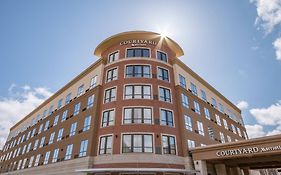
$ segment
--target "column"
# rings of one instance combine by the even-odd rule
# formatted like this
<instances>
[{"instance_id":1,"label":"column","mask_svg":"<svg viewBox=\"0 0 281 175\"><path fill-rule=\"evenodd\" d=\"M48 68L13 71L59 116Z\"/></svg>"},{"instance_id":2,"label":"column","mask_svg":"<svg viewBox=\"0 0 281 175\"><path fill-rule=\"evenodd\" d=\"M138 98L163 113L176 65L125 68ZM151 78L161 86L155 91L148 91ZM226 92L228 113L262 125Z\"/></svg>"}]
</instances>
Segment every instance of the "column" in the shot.
<instances>
[{"instance_id":1,"label":"column","mask_svg":"<svg viewBox=\"0 0 281 175\"><path fill-rule=\"evenodd\" d=\"M207 172L207 165L206 161L200 160L196 160L198 161L194 161L195 170L199 171L199 172L195 174L197 175L208 175Z\"/></svg>"},{"instance_id":2,"label":"column","mask_svg":"<svg viewBox=\"0 0 281 175\"><path fill-rule=\"evenodd\" d=\"M215 167L217 175L227 175L226 167L225 164L216 164Z\"/></svg>"}]
</instances>

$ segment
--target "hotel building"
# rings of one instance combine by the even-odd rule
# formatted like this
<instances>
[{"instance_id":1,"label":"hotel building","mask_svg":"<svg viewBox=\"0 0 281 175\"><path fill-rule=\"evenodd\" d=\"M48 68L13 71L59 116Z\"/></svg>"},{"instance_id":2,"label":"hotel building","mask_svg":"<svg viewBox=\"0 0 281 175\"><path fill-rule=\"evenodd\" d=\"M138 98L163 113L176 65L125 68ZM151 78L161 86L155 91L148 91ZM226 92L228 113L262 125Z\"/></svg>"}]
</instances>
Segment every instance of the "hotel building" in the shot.
<instances>
[{"instance_id":1,"label":"hotel building","mask_svg":"<svg viewBox=\"0 0 281 175\"><path fill-rule=\"evenodd\" d=\"M193 71L178 58L184 55L182 48L174 41L157 33L142 31L133 31L118 34L102 41L93 52L99 59L29 114L22 119L12 127L1 154L0 172L6 174L135 174L193 174L197 172L190 151L195 147L209 147L205 145L234 142L247 139L247 135L240 110L230 101Z\"/></svg>"}]
</instances>

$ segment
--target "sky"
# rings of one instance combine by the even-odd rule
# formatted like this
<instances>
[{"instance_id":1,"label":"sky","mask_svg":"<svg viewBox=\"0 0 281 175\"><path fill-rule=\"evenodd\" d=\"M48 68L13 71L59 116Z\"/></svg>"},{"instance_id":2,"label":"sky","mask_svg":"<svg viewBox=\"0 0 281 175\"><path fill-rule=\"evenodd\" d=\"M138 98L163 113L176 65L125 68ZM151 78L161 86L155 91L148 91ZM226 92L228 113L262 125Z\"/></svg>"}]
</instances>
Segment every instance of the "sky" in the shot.
<instances>
[{"instance_id":1,"label":"sky","mask_svg":"<svg viewBox=\"0 0 281 175\"><path fill-rule=\"evenodd\" d=\"M111 0L50 0L46 1L30 0L0 0L0 7L0 103L0 147L4 144L10 128L18 121L98 59L93 55L93 51L100 42L112 35L122 32L136 30L143 30L164 33L178 43L183 48L185 55L179 58L232 102L241 109L248 133L251 138L281 133L281 0L237 0L233 1L217 0L210 1L200 0L144 0L140 1L122 0L117 1Z\"/></svg>"}]
</instances>

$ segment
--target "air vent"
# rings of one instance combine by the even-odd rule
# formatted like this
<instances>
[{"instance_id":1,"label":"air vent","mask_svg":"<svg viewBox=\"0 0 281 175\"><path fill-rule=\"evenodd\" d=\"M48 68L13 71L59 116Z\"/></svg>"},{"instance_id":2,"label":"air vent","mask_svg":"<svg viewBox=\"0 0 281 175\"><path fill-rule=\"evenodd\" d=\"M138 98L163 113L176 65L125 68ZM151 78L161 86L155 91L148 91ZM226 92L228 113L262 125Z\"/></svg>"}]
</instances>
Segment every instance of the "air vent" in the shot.
<instances>
[{"instance_id":1,"label":"air vent","mask_svg":"<svg viewBox=\"0 0 281 175\"><path fill-rule=\"evenodd\" d=\"M155 118L154 120L154 124L159 125L160 123L160 119L159 118Z\"/></svg>"},{"instance_id":2,"label":"air vent","mask_svg":"<svg viewBox=\"0 0 281 175\"><path fill-rule=\"evenodd\" d=\"M88 108L85 108L81 111L84 111Z\"/></svg>"}]
</instances>

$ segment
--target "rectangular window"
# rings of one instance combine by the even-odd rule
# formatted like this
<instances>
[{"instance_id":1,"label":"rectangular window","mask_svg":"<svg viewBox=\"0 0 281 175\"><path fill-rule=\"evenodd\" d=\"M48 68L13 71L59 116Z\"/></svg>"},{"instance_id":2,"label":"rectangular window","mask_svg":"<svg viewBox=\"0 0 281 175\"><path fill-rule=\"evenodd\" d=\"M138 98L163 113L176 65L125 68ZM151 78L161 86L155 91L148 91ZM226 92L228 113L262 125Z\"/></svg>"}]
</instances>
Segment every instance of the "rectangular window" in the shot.
<instances>
[{"instance_id":1,"label":"rectangular window","mask_svg":"<svg viewBox=\"0 0 281 175\"><path fill-rule=\"evenodd\" d=\"M31 156L29 161L28 168L32 167L33 161L34 160L34 156Z\"/></svg>"},{"instance_id":2,"label":"rectangular window","mask_svg":"<svg viewBox=\"0 0 281 175\"><path fill-rule=\"evenodd\" d=\"M184 114L185 124L186 129L192 131L193 130L192 127L192 122L190 117L186 115L185 116Z\"/></svg>"},{"instance_id":3,"label":"rectangular window","mask_svg":"<svg viewBox=\"0 0 281 175\"><path fill-rule=\"evenodd\" d=\"M65 160L67 160L71 159L73 147L73 144L69 144L71 145L67 145L65 157Z\"/></svg>"},{"instance_id":4,"label":"rectangular window","mask_svg":"<svg viewBox=\"0 0 281 175\"><path fill-rule=\"evenodd\" d=\"M91 116L87 116L84 120L83 132L84 131L86 131L90 129L91 120Z\"/></svg>"},{"instance_id":5,"label":"rectangular window","mask_svg":"<svg viewBox=\"0 0 281 175\"><path fill-rule=\"evenodd\" d=\"M224 112L224 107L220 102L219 104L219 109L223 114Z\"/></svg>"},{"instance_id":6,"label":"rectangular window","mask_svg":"<svg viewBox=\"0 0 281 175\"><path fill-rule=\"evenodd\" d=\"M151 124L152 122L152 109L150 108L125 108L124 111L123 122L124 124L139 123L137 124L142 123Z\"/></svg>"},{"instance_id":7,"label":"rectangular window","mask_svg":"<svg viewBox=\"0 0 281 175\"><path fill-rule=\"evenodd\" d=\"M45 140L45 136L41 138L41 142L40 143L39 148L43 147Z\"/></svg>"},{"instance_id":8,"label":"rectangular window","mask_svg":"<svg viewBox=\"0 0 281 175\"><path fill-rule=\"evenodd\" d=\"M197 90L197 89L196 85L191 82L191 92L195 95L197 96L198 95Z\"/></svg>"},{"instance_id":9,"label":"rectangular window","mask_svg":"<svg viewBox=\"0 0 281 175\"><path fill-rule=\"evenodd\" d=\"M212 103L213 107L217 108L217 103L215 98L212 98Z\"/></svg>"},{"instance_id":10,"label":"rectangular window","mask_svg":"<svg viewBox=\"0 0 281 175\"><path fill-rule=\"evenodd\" d=\"M204 132L203 123L199 121L197 121L198 133L199 134L203 136L204 136Z\"/></svg>"},{"instance_id":11,"label":"rectangular window","mask_svg":"<svg viewBox=\"0 0 281 175\"><path fill-rule=\"evenodd\" d=\"M54 132L52 133L51 134L49 140L49 144L48 142L49 145L53 143L55 135L55 132Z\"/></svg>"},{"instance_id":12,"label":"rectangular window","mask_svg":"<svg viewBox=\"0 0 281 175\"><path fill-rule=\"evenodd\" d=\"M169 89L161 87L159 87L159 99L160 101L171 102L171 93Z\"/></svg>"},{"instance_id":13,"label":"rectangular window","mask_svg":"<svg viewBox=\"0 0 281 175\"><path fill-rule=\"evenodd\" d=\"M35 134L36 130L36 129L35 127L32 131L31 136L31 138L33 138Z\"/></svg>"},{"instance_id":14,"label":"rectangular window","mask_svg":"<svg viewBox=\"0 0 281 175\"><path fill-rule=\"evenodd\" d=\"M235 126L232 124L231 125L233 133L237 134L235 133L237 133L236 130Z\"/></svg>"},{"instance_id":15,"label":"rectangular window","mask_svg":"<svg viewBox=\"0 0 281 175\"><path fill-rule=\"evenodd\" d=\"M105 111L103 112L102 123L102 127L105 127L114 125L114 123L115 111L113 110L107 110L109 111Z\"/></svg>"},{"instance_id":16,"label":"rectangular window","mask_svg":"<svg viewBox=\"0 0 281 175\"><path fill-rule=\"evenodd\" d=\"M71 99L71 93L69 93L66 97L65 101L65 105L69 103Z\"/></svg>"},{"instance_id":17,"label":"rectangular window","mask_svg":"<svg viewBox=\"0 0 281 175\"><path fill-rule=\"evenodd\" d=\"M68 110L65 110L62 115L62 117L61 122L65 121L67 117Z\"/></svg>"},{"instance_id":18,"label":"rectangular window","mask_svg":"<svg viewBox=\"0 0 281 175\"><path fill-rule=\"evenodd\" d=\"M195 100L194 102L194 109L197 114L200 114L200 109L199 102L198 104Z\"/></svg>"},{"instance_id":19,"label":"rectangular window","mask_svg":"<svg viewBox=\"0 0 281 175\"><path fill-rule=\"evenodd\" d=\"M92 78L91 77L90 85L90 89L91 89L97 86L97 78L98 76L97 75L95 76Z\"/></svg>"},{"instance_id":20,"label":"rectangular window","mask_svg":"<svg viewBox=\"0 0 281 175\"><path fill-rule=\"evenodd\" d=\"M108 63L114 62L115 61L119 59L119 52L117 51L112 53L108 56Z\"/></svg>"},{"instance_id":21,"label":"rectangular window","mask_svg":"<svg viewBox=\"0 0 281 175\"><path fill-rule=\"evenodd\" d=\"M213 127L209 126L208 125L208 130L209 138L213 140L215 139L215 137Z\"/></svg>"},{"instance_id":22,"label":"rectangular window","mask_svg":"<svg viewBox=\"0 0 281 175\"><path fill-rule=\"evenodd\" d=\"M59 149L58 147L57 149L55 149L53 154L52 163L54 163L58 161Z\"/></svg>"},{"instance_id":23,"label":"rectangular window","mask_svg":"<svg viewBox=\"0 0 281 175\"><path fill-rule=\"evenodd\" d=\"M59 115L57 115L54 119L53 127L54 126L56 126L58 122L59 118Z\"/></svg>"},{"instance_id":24,"label":"rectangular window","mask_svg":"<svg viewBox=\"0 0 281 175\"><path fill-rule=\"evenodd\" d=\"M240 128L237 127L237 131L239 136L242 137Z\"/></svg>"},{"instance_id":25,"label":"rectangular window","mask_svg":"<svg viewBox=\"0 0 281 175\"><path fill-rule=\"evenodd\" d=\"M27 139L28 141L31 134L31 131L29 131L27 135L26 141ZM5 152L5 149L4 150Z\"/></svg>"},{"instance_id":26,"label":"rectangular window","mask_svg":"<svg viewBox=\"0 0 281 175\"><path fill-rule=\"evenodd\" d=\"M217 124L220 126L221 126L221 121L219 115L215 114Z\"/></svg>"},{"instance_id":27,"label":"rectangular window","mask_svg":"<svg viewBox=\"0 0 281 175\"><path fill-rule=\"evenodd\" d=\"M94 101L94 99L95 95L92 95L88 97L87 104L87 109L93 107Z\"/></svg>"},{"instance_id":28,"label":"rectangular window","mask_svg":"<svg viewBox=\"0 0 281 175\"><path fill-rule=\"evenodd\" d=\"M204 110L205 116L209 121L210 119L210 114L208 108L205 108L204 106Z\"/></svg>"},{"instance_id":29,"label":"rectangular window","mask_svg":"<svg viewBox=\"0 0 281 175\"><path fill-rule=\"evenodd\" d=\"M189 108L189 105L188 96L182 93L181 95L182 105L187 108Z\"/></svg>"},{"instance_id":30,"label":"rectangular window","mask_svg":"<svg viewBox=\"0 0 281 175\"><path fill-rule=\"evenodd\" d=\"M53 105L51 105L49 109L48 115L51 115L53 111Z\"/></svg>"},{"instance_id":31,"label":"rectangular window","mask_svg":"<svg viewBox=\"0 0 281 175\"><path fill-rule=\"evenodd\" d=\"M112 152L112 136L104 136L100 138L99 154L101 155L104 154L111 154Z\"/></svg>"},{"instance_id":32,"label":"rectangular window","mask_svg":"<svg viewBox=\"0 0 281 175\"><path fill-rule=\"evenodd\" d=\"M137 77L150 78L151 76L150 70L150 66L142 65L129 65L131 66L126 66L126 78Z\"/></svg>"},{"instance_id":33,"label":"rectangular window","mask_svg":"<svg viewBox=\"0 0 281 175\"><path fill-rule=\"evenodd\" d=\"M207 99L206 94L204 90L201 89L201 95L202 101L203 99L206 103Z\"/></svg>"},{"instance_id":34,"label":"rectangular window","mask_svg":"<svg viewBox=\"0 0 281 175\"><path fill-rule=\"evenodd\" d=\"M223 133L221 131L220 133L220 137L221 143L225 143L225 138Z\"/></svg>"},{"instance_id":35,"label":"rectangular window","mask_svg":"<svg viewBox=\"0 0 281 175\"><path fill-rule=\"evenodd\" d=\"M46 152L43 164L45 165L48 164L50 153L50 151L49 151L47 152Z\"/></svg>"},{"instance_id":36,"label":"rectangular window","mask_svg":"<svg viewBox=\"0 0 281 175\"><path fill-rule=\"evenodd\" d=\"M176 155L176 148L175 137L171 136L163 135L162 138L162 144L163 154L171 154Z\"/></svg>"},{"instance_id":37,"label":"rectangular window","mask_svg":"<svg viewBox=\"0 0 281 175\"><path fill-rule=\"evenodd\" d=\"M125 99L151 99L151 86L147 85L126 85L125 88Z\"/></svg>"},{"instance_id":38,"label":"rectangular window","mask_svg":"<svg viewBox=\"0 0 281 175\"><path fill-rule=\"evenodd\" d=\"M227 135L227 138L228 142L232 142L231 137Z\"/></svg>"},{"instance_id":39,"label":"rectangular window","mask_svg":"<svg viewBox=\"0 0 281 175\"><path fill-rule=\"evenodd\" d=\"M127 57L150 57L149 49L146 49L139 48L135 49L127 49Z\"/></svg>"},{"instance_id":40,"label":"rectangular window","mask_svg":"<svg viewBox=\"0 0 281 175\"><path fill-rule=\"evenodd\" d=\"M18 166L17 169L18 171L21 167L22 160L19 160Z\"/></svg>"},{"instance_id":41,"label":"rectangular window","mask_svg":"<svg viewBox=\"0 0 281 175\"><path fill-rule=\"evenodd\" d=\"M116 101L116 87L113 88L105 90L105 92L104 103L113 102L111 101Z\"/></svg>"},{"instance_id":42,"label":"rectangular window","mask_svg":"<svg viewBox=\"0 0 281 175\"><path fill-rule=\"evenodd\" d=\"M185 77L180 74L179 75L179 82L180 86L183 86L181 87L186 88L186 82Z\"/></svg>"},{"instance_id":43,"label":"rectangular window","mask_svg":"<svg viewBox=\"0 0 281 175\"><path fill-rule=\"evenodd\" d=\"M227 131L228 129L228 125L226 120L224 118L223 120L224 126Z\"/></svg>"},{"instance_id":44,"label":"rectangular window","mask_svg":"<svg viewBox=\"0 0 281 175\"><path fill-rule=\"evenodd\" d=\"M61 128L60 128L58 132L57 141L60 141L62 139L63 131L65 129Z\"/></svg>"},{"instance_id":45,"label":"rectangular window","mask_svg":"<svg viewBox=\"0 0 281 175\"><path fill-rule=\"evenodd\" d=\"M88 140L85 140L81 141L79 153L79 157L83 157L86 156L88 144Z\"/></svg>"},{"instance_id":46,"label":"rectangular window","mask_svg":"<svg viewBox=\"0 0 281 175\"><path fill-rule=\"evenodd\" d=\"M49 130L49 121L50 120L46 121L44 129L45 132L48 128Z\"/></svg>"},{"instance_id":47,"label":"rectangular window","mask_svg":"<svg viewBox=\"0 0 281 175\"><path fill-rule=\"evenodd\" d=\"M173 116L172 111L164 110L166 109L162 109L160 110L161 120L161 125L166 125L170 127L173 127Z\"/></svg>"},{"instance_id":48,"label":"rectangular window","mask_svg":"<svg viewBox=\"0 0 281 175\"><path fill-rule=\"evenodd\" d=\"M63 99L60 99L58 102L57 109L60 109L62 107L62 103Z\"/></svg>"},{"instance_id":49,"label":"rectangular window","mask_svg":"<svg viewBox=\"0 0 281 175\"><path fill-rule=\"evenodd\" d=\"M84 85L82 85L78 87L77 93L77 97L81 96L84 92Z\"/></svg>"},{"instance_id":50,"label":"rectangular window","mask_svg":"<svg viewBox=\"0 0 281 175\"><path fill-rule=\"evenodd\" d=\"M36 150L39 142L39 139L38 139L36 140L35 140L33 148L33 150Z\"/></svg>"},{"instance_id":51,"label":"rectangular window","mask_svg":"<svg viewBox=\"0 0 281 175\"><path fill-rule=\"evenodd\" d=\"M30 142L27 147L26 153L28 153L30 150L31 146L31 142Z\"/></svg>"},{"instance_id":52,"label":"rectangular window","mask_svg":"<svg viewBox=\"0 0 281 175\"><path fill-rule=\"evenodd\" d=\"M80 102L76 104L75 103L74 112L73 114L74 116L79 114L81 103Z\"/></svg>"},{"instance_id":53,"label":"rectangular window","mask_svg":"<svg viewBox=\"0 0 281 175\"><path fill-rule=\"evenodd\" d=\"M118 72L116 71L118 71L117 68L112 68L114 69L111 69L107 71L107 75L106 82L111 82L109 81L117 80L117 78Z\"/></svg>"},{"instance_id":54,"label":"rectangular window","mask_svg":"<svg viewBox=\"0 0 281 175\"><path fill-rule=\"evenodd\" d=\"M157 59L165 62L168 62L167 58L167 54L163 52L159 51L157 51Z\"/></svg>"},{"instance_id":55,"label":"rectangular window","mask_svg":"<svg viewBox=\"0 0 281 175\"><path fill-rule=\"evenodd\" d=\"M188 148L194 148L195 146L195 141L187 139L189 140L187 140L188 146Z\"/></svg>"},{"instance_id":56,"label":"rectangular window","mask_svg":"<svg viewBox=\"0 0 281 175\"><path fill-rule=\"evenodd\" d=\"M169 74L168 70L167 70L163 68L158 67L157 70L157 75L158 79L163 80L169 82Z\"/></svg>"},{"instance_id":57,"label":"rectangular window","mask_svg":"<svg viewBox=\"0 0 281 175\"><path fill-rule=\"evenodd\" d=\"M42 117L44 119L47 115L47 110L44 110Z\"/></svg>"},{"instance_id":58,"label":"rectangular window","mask_svg":"<svg viewBox=\"0 0 281 175\"><path fill-rule=\"evenodd\" d=\"M125 134L124 136L123 134L122 145L122 152L125 153L130 153L135 152L133 153L142 152L152 153L153 151L153 146L152 141L153 143L152 135L148 134L136 134L128 135L130 134Z\"/></svg>"},{"instance_id":59,"label":"rectangular window","mask_svg":"<svg viewBox=\"0 0 281 175\"><path fill-rule=\"evenodd\" d=\"M38 166L40 160L41 154L37 154L35 161L34 166Z\"/></svg>"},{"instance_id":60,"label":"rectangular window","mask_svg":"<svg viewBox=\"0 0 281 175\"><path fill-rule=\"evenodd\" d=\"M74 136L76 132L77 124L77 122L73 123L71 125L69 136Z\"/></svg>"}]
</instances>

